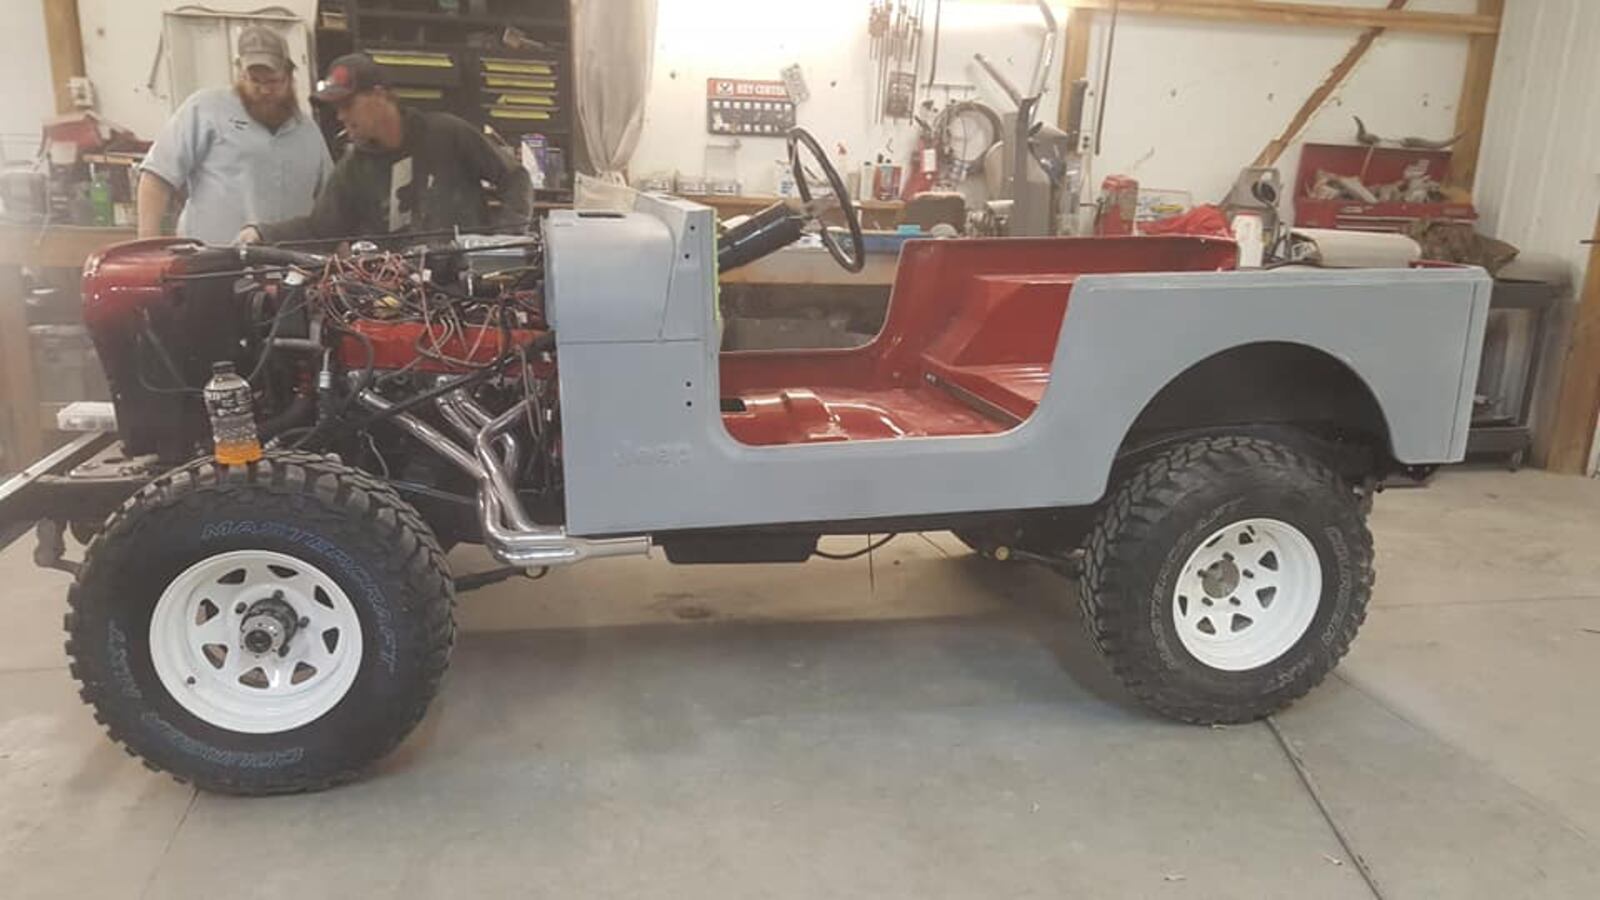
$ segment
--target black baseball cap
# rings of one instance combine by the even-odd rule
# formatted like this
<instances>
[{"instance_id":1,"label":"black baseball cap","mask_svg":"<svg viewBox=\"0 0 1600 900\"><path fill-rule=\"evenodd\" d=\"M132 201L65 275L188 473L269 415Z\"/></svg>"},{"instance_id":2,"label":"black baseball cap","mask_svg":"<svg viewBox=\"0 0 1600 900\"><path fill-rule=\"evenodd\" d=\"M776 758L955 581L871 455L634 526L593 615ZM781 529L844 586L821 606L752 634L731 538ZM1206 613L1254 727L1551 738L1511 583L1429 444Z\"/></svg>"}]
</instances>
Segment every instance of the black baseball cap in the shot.
<instances>
[{"instance_id":1,"label":"black baseball cap","mask_svg":"<svg viewBox=\"0 0 1600 900\"><path fill-rule=\"evenodd\" d=\"M388 87L388 81L382 67L365 53L352 53L337 58L330 64L325 78L319 81L312 95L315 100L331 104L340 104L355 94L377 87Z\"/></svg>"}]
</instances>

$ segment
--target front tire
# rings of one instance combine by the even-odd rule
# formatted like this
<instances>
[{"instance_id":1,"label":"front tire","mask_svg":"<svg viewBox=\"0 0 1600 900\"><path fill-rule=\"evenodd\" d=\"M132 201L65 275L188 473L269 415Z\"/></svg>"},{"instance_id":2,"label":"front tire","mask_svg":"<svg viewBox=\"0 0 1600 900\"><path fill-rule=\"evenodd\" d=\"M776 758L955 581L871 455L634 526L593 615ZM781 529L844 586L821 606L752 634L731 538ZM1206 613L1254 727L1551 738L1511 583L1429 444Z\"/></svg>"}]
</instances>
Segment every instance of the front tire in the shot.
<instances>
[{"instance_id":1,"label":"front tire","mask_svg":"<svg viewBox=\"0 0 1600 900\"><path fill-rule=\"evenodd\" d=\"M1315 458L1271 440L1228 436L1186 442L1142 466L1115 489L1089 536L1080 591L1089 635L1115 674L1138 699L1165 715L1187 722L1210 724L1248 722L1280 710L1322 681L1346 652L1364 618L1373 579L1371 538L1355 491Z\"/></svg>"},{"instance_id":2,"label":"front tire","mask_svg":"<svg viewBox=\"0 0 1600 900\"><path fill-rule=\"evenodd\" d=\"M350 780L397 745L419 722L446 669L453 638L453 582L439 546L417 513L385 484L325 457L278 453L251 465L227 467L203 460L161 477L130 499L89 547L83 569L70 593L66 647L81 695L113 738L151 766L210 791L241 794L271 794L323 789Z\"/></svg>"}]
</instances>

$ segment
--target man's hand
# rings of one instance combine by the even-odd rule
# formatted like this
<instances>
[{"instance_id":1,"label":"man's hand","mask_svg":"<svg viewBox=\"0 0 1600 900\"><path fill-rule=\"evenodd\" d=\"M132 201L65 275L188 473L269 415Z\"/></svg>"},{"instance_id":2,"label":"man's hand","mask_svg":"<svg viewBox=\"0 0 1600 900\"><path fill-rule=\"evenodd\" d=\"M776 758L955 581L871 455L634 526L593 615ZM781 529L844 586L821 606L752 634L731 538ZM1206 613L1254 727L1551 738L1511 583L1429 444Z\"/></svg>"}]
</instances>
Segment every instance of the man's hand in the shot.
<instances>
[{"instance_id":1,"label":"man's hand","mask_svg":"<svg viewBox=\"0 0 1600 900\"><path fill-rule=\"evenodd\" d=\"M254 244L262 242L262 236L257 228L252 225L246 225L238 234L235 240L235 244L242 245Z\"/></svg>"}]
</instances>

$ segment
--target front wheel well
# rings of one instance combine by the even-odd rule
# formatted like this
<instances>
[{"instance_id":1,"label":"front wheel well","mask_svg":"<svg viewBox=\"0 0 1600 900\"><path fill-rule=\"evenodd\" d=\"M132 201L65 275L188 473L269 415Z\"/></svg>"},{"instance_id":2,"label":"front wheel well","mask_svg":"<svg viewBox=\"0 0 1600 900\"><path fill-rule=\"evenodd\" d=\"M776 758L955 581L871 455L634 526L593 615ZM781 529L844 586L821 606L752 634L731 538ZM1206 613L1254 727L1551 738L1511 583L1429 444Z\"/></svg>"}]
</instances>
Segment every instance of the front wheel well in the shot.
<instances>
[{"instance_id":1,"label":"front wheel well","mask_svg":"<svg viewBox=\"0 0 1600 900\"><path fill-rule=\"evenodd\" d=\"M1169 382L1149 401L1129 429L1118 453L1119 460L1144 456L1150 449L1199 432L1258 430L1300 435L1321 448L1318 454L1354 483L1395 468L1388 422L1379 403L1364 380L1344 362L1319 349L1293 342L1263 342L1232 348L1197 362Z\"/></svg>"}]
</instances>

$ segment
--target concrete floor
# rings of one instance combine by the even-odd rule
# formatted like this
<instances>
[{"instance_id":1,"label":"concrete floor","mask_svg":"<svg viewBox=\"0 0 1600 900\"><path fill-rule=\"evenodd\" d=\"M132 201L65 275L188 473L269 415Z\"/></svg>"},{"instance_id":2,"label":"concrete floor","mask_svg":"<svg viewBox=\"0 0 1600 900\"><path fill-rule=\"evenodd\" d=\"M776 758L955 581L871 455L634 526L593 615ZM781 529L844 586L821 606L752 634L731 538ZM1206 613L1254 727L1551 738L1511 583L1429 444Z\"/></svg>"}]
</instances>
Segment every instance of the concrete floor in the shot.
<instances>
[{"instance_id":1,"label":"concrete floor","mask_svg":"<svg viewBox=\"0 0 1600 900\"><path fill-rule=\"evenodd\" d=\"M608 561L463 598L463 633L445 691L418 732L367 781L325 794L258 801L203 795L144 769L106 741L76 697L59 648L65 577L31 569L28 540L0 556L7 617L0 650L0 897L738 897L1373 897L1349 851L1365 858L1381 897L1600 897L1600 577L1600 482L1488 470L1447 472L1427 489L1388 492L1377 505L1380 583L1365 631L1339 673L1277 722L1326 808L1324 813L1267 724L1212 730L1168 724L1137 709L1101 671L1078 627L1071 584L1031 567L986 564L943 535L903 537L867 560L785 567L673 568L656 561Z\"/></svg>"}]
</instances>

